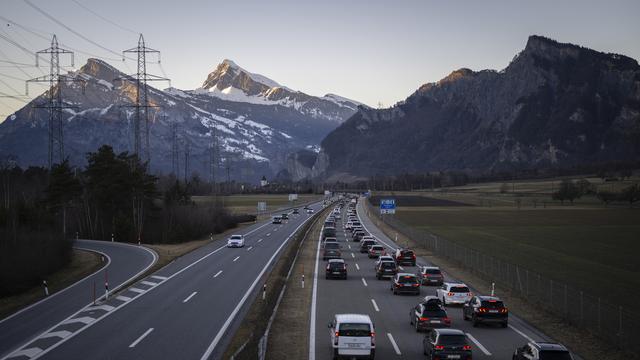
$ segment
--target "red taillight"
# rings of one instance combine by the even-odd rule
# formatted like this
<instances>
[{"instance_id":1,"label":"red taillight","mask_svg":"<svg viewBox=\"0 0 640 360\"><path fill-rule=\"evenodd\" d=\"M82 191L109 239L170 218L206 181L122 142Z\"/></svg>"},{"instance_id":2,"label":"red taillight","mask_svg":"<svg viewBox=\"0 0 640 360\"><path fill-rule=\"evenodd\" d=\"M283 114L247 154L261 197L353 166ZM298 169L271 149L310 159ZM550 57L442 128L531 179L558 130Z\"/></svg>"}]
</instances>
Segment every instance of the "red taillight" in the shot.
<instances>
[{"instance_id":1,"label":"red taillight","mask_svg":"<svg viewBox=\"0 0 640 360\"><path fill-rule=\"evenodd\" d=\"M429 318L425 317L421 317L420 316L419 321L429 321Z\"/></svg>"},{"instance_id":2,"label":"red taillight","mask_svg":"<svg viewBox=\"0 0 640 360\"><path fill-rule=\"evenodd\" d=\"M463 348L463 350L471 351L471 346L469 345L464 345Z\"/></svg>"},{"instance_id":3,"label":"red taillight","mask_svg":"<svg viewBox=\"0 0 640 360\"><path fill-rule=\"evenodd\" d=\"M421 285L417 283L416 284L412 284L413 287L418 287Z\"/></svg>"},{"instance_id":4,"label":"red taillight","mask_svg":"<svg viewBox=\"0 0 640 360\"><path fill-rule=\"evenodd\" d=\"M454 296L454 293L450 292L446 295L450 296Z\"/></svg>"},{"instance_id":5,"label":"red taillight","mask_svg":"<svg viewBox=\"0 0 640 360\"><path fill-rule=\"evenodd\" d=\"M415 253L414 255L413 253L412 258L415 259L416 257Z\"/></svg>"},{"instance_id":6,"label":"red taillight","mask_svg":"<svg viewBox=\"0 0 640 360\"><path fill-rule=\"evenodd\" d=\"M502 313L508 313L508 309L506 307L504 308L503 308L499 311Z\"/></svg>"},{"instance_id":7,"label":"red taillight","mask_svg":"<svg viewBox=\"0 0 640 360\"><path fill-rule=\"evenodd\" d=\"M375 346L375 332L371 332L370 334L371 338L371 345L374 346Z\"/></svg>"},{"instance_id":8,"label":"red taillight","mask_svg":"<svg viewBox=\"0 0 640 360\"><path fill-rule=\"evenodd\" d=\"M334 343L337 347L339 340L339 333L337 330L335 333L335 338Z\"/></svg>"},{"instance_id":9,"label":"red taillight","mask_svg":"<svg viewBox=\"0 0 640 360\"><path fill-rule=\"evenodd\" d=\"M445 347L442 345L435 345L435 350L444 350Z\"/></svg>"},{"instance_id":10,"label":"red taillight","mask_svg":"<svg viewBox=\"0 0 640 360\"><path fill-rule=\"evenodd\" d=\"M487 312L487 309L483 307L479 307L481 308L478 308L478 312L483 313Z\"/></svg>"}]
</instances>

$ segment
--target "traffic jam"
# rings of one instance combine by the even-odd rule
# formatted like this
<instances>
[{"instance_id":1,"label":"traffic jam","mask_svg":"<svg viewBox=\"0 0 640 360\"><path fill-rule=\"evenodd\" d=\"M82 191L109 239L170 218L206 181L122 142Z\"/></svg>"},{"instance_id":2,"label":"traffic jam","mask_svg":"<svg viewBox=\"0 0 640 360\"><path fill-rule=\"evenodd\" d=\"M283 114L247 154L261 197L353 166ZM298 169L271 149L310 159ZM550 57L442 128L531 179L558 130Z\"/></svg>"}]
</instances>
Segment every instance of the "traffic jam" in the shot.
<instances>
[{"instance_id":1,"label":"traffic jam","mask_svg":"<svg viewBox=\"0 0 640 360\"><path fill-rule=\"evenodd\" d=\"M310 358L327 359L395 359L520 359L565 360L577 359L563 345L555 343L520 319L511 316L507 305L497 294L478 294L464 283L451 278L445 271L417 257L413 249L398 247L376 229L376 235L370 233L373 223L365 225L358 211L358 196L343 197L335 206L325 220L319 239L318 254L317 297L314 291L315 326L312 321L312 346ZM322 270L325 276L320 279ZM328 336L322 336L328 330Z\"/></svg>"}]
</instances>

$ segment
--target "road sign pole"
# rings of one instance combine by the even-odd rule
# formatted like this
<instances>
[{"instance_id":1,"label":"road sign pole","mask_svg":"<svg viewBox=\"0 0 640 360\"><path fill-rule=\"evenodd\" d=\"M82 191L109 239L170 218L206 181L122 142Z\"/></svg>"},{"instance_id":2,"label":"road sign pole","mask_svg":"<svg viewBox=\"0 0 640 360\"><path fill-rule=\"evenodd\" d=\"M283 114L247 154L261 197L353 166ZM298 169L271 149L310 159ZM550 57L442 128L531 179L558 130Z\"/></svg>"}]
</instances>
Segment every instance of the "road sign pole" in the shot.
<instances>
[{"instance_id":1,"label":"road sign pole","mask_svg":"<svg viewBox=\"0 0 640 360\"><path fill-rule=\"evenodd\" d=\"M49 296L49 292L48 287L46 280L43 280L43 284L45 297L48 296Z\"/></svg>"}]
</instances>

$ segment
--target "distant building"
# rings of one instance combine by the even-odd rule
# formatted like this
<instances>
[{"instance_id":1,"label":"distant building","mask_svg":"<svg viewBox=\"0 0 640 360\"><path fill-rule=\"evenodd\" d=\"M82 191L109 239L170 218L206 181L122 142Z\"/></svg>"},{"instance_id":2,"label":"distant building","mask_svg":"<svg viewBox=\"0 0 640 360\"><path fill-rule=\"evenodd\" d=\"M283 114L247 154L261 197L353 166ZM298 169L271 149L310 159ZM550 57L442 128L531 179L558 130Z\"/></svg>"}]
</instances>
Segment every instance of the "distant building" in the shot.
<instances>
[{"instance_id":1,"label":"distant building","mask_svg":"<svg viewBox=\"0 0 640 360\"><path fill-rule=\"evenodd\" d=\"M260 185L261 187L265 187L269 185L269 183L266 178L267 177L263 176L260 181Z\"/></svg>"}]
</instances>

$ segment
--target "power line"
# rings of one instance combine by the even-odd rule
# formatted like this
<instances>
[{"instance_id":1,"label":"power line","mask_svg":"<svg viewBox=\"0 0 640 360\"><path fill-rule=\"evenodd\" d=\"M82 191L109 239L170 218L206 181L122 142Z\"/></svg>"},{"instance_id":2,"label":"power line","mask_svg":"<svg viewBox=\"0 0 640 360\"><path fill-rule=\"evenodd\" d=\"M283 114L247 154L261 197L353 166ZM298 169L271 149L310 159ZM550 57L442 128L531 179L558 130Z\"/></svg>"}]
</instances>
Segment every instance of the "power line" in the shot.
<instances>
[{"instance_id":1,"label":"power line","mask_svg":"<svg viewBox=\"0 0 640 360\"><path fill-rule=\"evenodd\" d=\"M113 21L106 18L98 13L95 12L87 7L76 0L71 0L75 3L82 8L90 13L111 24L123 30L137 35L139 32L132 30Z\"/></svg>"}]
</instances>

